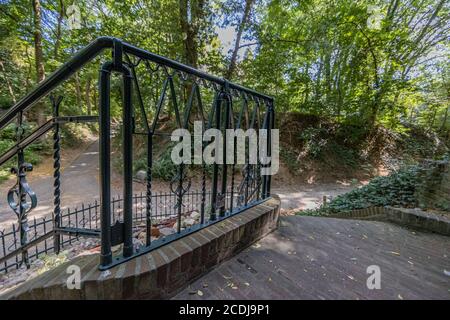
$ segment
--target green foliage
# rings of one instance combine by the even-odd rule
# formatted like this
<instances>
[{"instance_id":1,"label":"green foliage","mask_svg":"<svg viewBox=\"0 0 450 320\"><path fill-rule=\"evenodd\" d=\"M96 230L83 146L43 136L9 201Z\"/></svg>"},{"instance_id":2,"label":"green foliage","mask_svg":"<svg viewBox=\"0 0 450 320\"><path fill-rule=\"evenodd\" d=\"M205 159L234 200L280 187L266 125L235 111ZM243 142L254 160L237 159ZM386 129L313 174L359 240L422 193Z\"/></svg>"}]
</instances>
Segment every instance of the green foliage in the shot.
<instances>
[{"instance_id":1,"label":"green foliage","mask_svg":"<svg viewBox=\"0 0 450 320\"><path fill-rule=\"evenodd\" d=\"M280 148L280 157L285 165L286 165L291 173L297 173L299 169L299 165L298 156L295 151L287 147L288 146L281 145Z\"/></svg>"},{"instance_id":2,"label":"green foliage","mask_svg":"<svg viewBox=\"0 0 450 320\"><path fill-rule=\"evenodd\" d=\"M159 155L154 157L153 161L152 170L152 178L156 179L160 179L165 181L169 181L177 174L178 166L174 164L171 158L171 153L173 148L173 144L166 144ZM142 154L139 158L134 161L134 171L136 172L139 170L146 170L147 164L146 155Z\"/></svg>"},{"instance_id":3,"label":"green foliage","mask_svg":"<svg viewBox=\"0 0 450 320\"><path fill-rule=\"evenodd\" d=\"M26 161L34 165L35 165L41 162L43 156L50 154L51 146L51 142L44 140L38 141L25 148L24 152ZM0 154L2 154L12 147L16 142L16 124L9 124L4 130L0 131ZM13 158L0 167L0 182L8 178L11 167L16 166L15 157ZM25 122L23 125L26 134L33 130L33 125L29 123Z\"/></svg>"},{"instance_id":4,"label":"green foliage","mask_svg":"<svg viewBox=\"0 0 450 320\"><path fill-rule=\"evenodd\" d=\"M372 180L366 185L360 188L355 189L345 194L338 196L327 204L322 206L316 210L308 210L300 212L299 214L312 215L325 215L376 206L385 206L389 205L406 207L415 205L416 201L415 196L415 191L418 184L418 174L421 168L417 166L409 166L403 168L396 172L388 176L381 177L377 177Z\"/></svg>"},{"instance_id":5,"label":"green foliage","mask_svg":"<svg viewBox=\"0 0 450 320\"><path fill-rule=\"evenodd\" d=\"M449 21L449 8L443 0L435 1L430 0L405 2L393 1L330 1L314 0L295 3L287 0L272 1L260 11L260 22L254 27L258 40L257 52L247 52L242 65L242 74L247 84L273 94L276 98L278 109L285 111L299 111L333 118L339 121L372 127L377 123L396 129L406 122L418 124L435 129L440 127L449 128L450 121L446 114L448 106L448 79L449 65L448 28L439 28ZM370 7L377 7L382 20L378 27L372 27L369 22L372 15ZM427 52L440 52L430 59ZM430 26L436 27L429 38ZM314 155L317 150L311 150Z\"/></svg>"},{"instance_id":6,"label":"green foliage","mask_svg":"<svg viewBox=\"0 0 450 320\"><path fill-rule=\"evenodd\" d=\"M304 143L304 152L311 158L316 159L320 157L324 149L327 144L326 136L328 135L325 129L321 128L315 128L311 127L305 129L301 134L300 138Z\"/></svg>"},{"instance_id":7,"label":"green foliage","mask_svg":"<svg viewBox=\"0 0 450 320\"><path fill-rule=\"evenodd\" d=\"M348 130L349 126L345 124L339 124L337 125L331 123L325 124L320 127L308 127L301 131L300 136L300 141L302 141L303 147L302 153L308 158L327 162L331 156L334 162L353 167L357 165L359 158L359 147L363 138L357 127L356 130ZM353 125L350 129L354 129Z\"/></svg>"},{"instance_id":8,"label":"green foliage","mask_svg":"<svg viewBox=\"0 0 450 320\"><path fill-rule=\"evenodd\" d=\"M35 34L42 34L43 61L46 74L56 70L76 52L99 36L114 36L150 51L194 66L217 75L223 74L232 55L224 51L218 32L228 32L229 28L243 31L236 62L235 81L275 97L277 113L294 111L316 115L341 125L331 131L320 127L307 128L299 138L306 156L312 159L327 160L332 155L349 166L357 166L364 139L379 124L410 135L407 126L413 124L444 136L450 132L449 97L449 7L444 0L403 1L389 0L359 0L253 1L248 23L241 25L244 2L235 0L187 1L172 0L119 2L110 0L87 1L41 0L42 30L35 30L33 7L28 0L0 2L0 82L0 110L8 109L36 85ZM64 96L61 115L97 114L98 95L97 78L100 64L111 56L105 53L76 73L56 90ZM151 120L165 75L162 70L151 77L143 62L137 68L145 107ZM111 113L113 120L121 117L121 79L115 75L111 82ZM79 29L69 29L66 8L75 3L80 10L82 23ZM168 165L169 156L163 153L160 160L155 161L155 174L167 178L175 169ZM298 154L288 145L280 153L289 167L298 168ZM36 111L37 103L26 117L32 124L38 114L51 115L50 103L41 100L42 109ZM39 155L47 146L38 144L27 149L32 162L39 162ZM175 89L182 105L186 99L186 87L175 78ZM371 6L376 6L381 16L379 27L371 27ZM0 151L10 147L12 139L5 136L0 143ZM63 133L76 144L78 131L68 130ZM166 102L163 114L173 116L173 106ZM142 114L135 108L135 120L142 123ZM143 167L146 161L138 159L135 167ZM424 147L418 153L425 155L431 151Z\"/></svg>"}]
</instances>

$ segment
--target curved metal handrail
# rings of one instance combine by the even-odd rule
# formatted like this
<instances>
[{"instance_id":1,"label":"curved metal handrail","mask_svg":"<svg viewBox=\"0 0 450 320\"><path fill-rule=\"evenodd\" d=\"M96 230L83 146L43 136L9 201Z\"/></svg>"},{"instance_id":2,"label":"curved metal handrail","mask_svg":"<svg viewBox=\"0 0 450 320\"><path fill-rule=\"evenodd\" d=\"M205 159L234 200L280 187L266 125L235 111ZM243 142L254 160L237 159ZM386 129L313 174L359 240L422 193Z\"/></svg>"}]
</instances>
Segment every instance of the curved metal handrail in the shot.
<instances>
[{"instance_id":1,"label":"curved metal handrail","mask_svg":"<svg viewBox=\"0 0 450 320\"><path fill-rule=\"evenodd\" d=\"M0 117L0 130L13 120L17 113L25 111L30 108L59 84L64 81L97 56L105 49L114 47L120 45L124 51L142 59L150 59L156 63L165 65L170 68L180 71L189 73L199 77L221 85L227 84L229 88L239 90L256 97L273 102L273 98L237 84L228 81L228 80L215 76L209 74L178 62L134 46L113 37L108 37L104 36L98 38L82 49L69 60L35 87L31 92L9 109Z\"/></svg>"}]
</instances>

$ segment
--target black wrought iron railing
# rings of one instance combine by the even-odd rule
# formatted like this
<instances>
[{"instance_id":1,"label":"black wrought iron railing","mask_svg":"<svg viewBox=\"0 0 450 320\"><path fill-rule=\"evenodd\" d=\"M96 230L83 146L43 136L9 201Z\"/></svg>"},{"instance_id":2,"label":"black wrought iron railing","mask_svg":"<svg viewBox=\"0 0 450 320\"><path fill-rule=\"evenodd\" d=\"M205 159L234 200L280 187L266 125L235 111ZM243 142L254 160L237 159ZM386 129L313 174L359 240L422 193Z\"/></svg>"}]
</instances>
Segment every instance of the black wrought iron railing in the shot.
<instances>
[{"instance_id":1,"label":"black wrought iron railing","mask_svg":"<svg viewBox=\"0 0 450 320\"><path fill-rule=\"evenodd\" d=\"M17 143L0 156L0 166L15 158L18 166L11 171L17 176L17 183L7 194L9 205L18 218L13 230L0 232L0 271L23 264L29 265L31 259L49 251L59 252L64 245L79 237L100 237L100 269L107 269L242 211L267 199L270 195L271 175L261 175L261 168L271 166L257 157L257 163L249 163L250 155L246 152L244 164L228 163L224 160L229 153L236 159L236 144L228 151L226 129L265 129L270 132L274 127L274 105L271 97L144 50L110 37L101 37L87 46L0 117L0 131L15 119ZM99 154L100 202L64 213L61 209L61 125L69 122L99 122ZM161 193L153 186L155 163L160 161L155 153L155 146L160 147L170 134L163 126L168 123L171 129L181 128L192 131L195 121L201 122L201 131L193 134L199 136L201 152L205 150L204 134L207 129L214 128L224 133L223 153L214 155L224 161L206 165L203 160L198 164L179 164L166 187L171 193ZM53 131L54 184L53 211L51 217L39 221L35 219L29 224L29 215L37 204L37 196L29 185L26 178L33 167L25 161L24 150L49 131ZM110 49L113 56L101 65L99 75L99 94L98 117L89 115L61 116L62 95L58 94L64 81L105 51ZM121 141L122 197L113 199L111 195L111 137L114 133L111 126L112 73L121 76L120 95L122 110L120 133ZM31 133L23 132L24 113L47 96L51 96L52 118ZM133 139L145 142L145 192L139 195L133 193ZM170 219L171 231L157 229L158 236L152 236L153 228ZM269 132L267 142L267 155L270 159L271 144ZM122 249L113 256L112 247L120 245ZM169 122L162 115L169 115Z\"/></svg>"}]
</instances>

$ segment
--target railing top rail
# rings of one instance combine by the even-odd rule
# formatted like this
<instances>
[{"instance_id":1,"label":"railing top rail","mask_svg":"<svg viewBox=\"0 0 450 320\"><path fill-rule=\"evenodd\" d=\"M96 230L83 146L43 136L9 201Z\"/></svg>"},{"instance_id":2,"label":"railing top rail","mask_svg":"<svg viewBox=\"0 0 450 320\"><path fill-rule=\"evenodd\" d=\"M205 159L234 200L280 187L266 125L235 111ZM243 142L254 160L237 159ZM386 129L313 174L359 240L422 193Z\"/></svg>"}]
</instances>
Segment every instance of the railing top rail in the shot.
<instances>
[{"instance_id":1,"label":"railing top rail","mask_svg":"<svg viewBox=\"0 0 450 320\"><path fill-rule=\"evenodd\" d=\"M129 53L135 56L143 59L147 59L159 64L165 65L173 69L189 73L201 78L214 82L220 85L224 85L228 83L229 88L234 89L245 92L249 94L266 100L273 101L273 97L265 95L256 91L226 80L226 79L215 76L191 67L171 59L155 54L134 46L127 43L123 43L123 47L124 51Z\"/></svg>"},{"instance_id":2,"label":"railing top rail","mask_svg":"<svg viewBox=\"0 0 450 320\"><path fill-rule=\"evenodd\" d=\"M142 59L147 59L159 64L161 64L173 69L191 74L209 81L214 82L222 86L227 85L229 88L238 90L262 99L272 102L273 98L248 88L239 85L222 78L217 77L178 62L136 47L113 37L99 37L78 52L73 57L40 83L28 94L3 114L0 118L0 129L4 128L7 124L13 120L17 113L25 111L32 106L53 89L60 83L65 80L98 55L105 49L110 48L114 48L115 45L120 44L124 51Z\"/></svg>"}]
</instances>

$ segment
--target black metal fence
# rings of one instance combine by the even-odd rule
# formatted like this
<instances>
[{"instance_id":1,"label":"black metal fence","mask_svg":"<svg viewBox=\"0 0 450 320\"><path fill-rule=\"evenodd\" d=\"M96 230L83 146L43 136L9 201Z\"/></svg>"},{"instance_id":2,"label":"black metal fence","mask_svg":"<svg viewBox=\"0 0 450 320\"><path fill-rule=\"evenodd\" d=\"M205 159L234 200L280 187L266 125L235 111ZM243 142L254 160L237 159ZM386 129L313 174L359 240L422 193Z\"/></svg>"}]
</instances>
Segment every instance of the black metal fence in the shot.
<instances>
[{"instance_id":1,"label":"black metal fence","mask_svg":"<svg viewBox=\"0 0 450 320\"><path fill-rule=\"evenodd\" d=\"M270 160L271 152L271 131L274 127L274 107L273 98L123 42L114 38L102 37L88 45L29 94L0 117L0 130L15 118L17 123L17 144L0 156L0 166L16 156L18 166L11 171L17 176L17 183L8 194L8 203L17 216L18 222L11 231L0 233L0 244L3 255L0 259L3 271L21 264L29 265L29 260L53 249L57 254L62 247L77 237L101 237L100 269L106 269L242 211L267 199L270 195L271 175L262 175L261 168L270 167L271 163L262 163L259 154L256 163L250 163L251 155L246 151L244 164L227 163L226 158L230 153L235 161L237 157L236 145L228 149L226 129L265 129L268 133L265 148ZM61 125L68 122L98 122L100 151L99 164L100 186L100 199L97 203L66 212L61 211L61 190L60 155ZM195 120L201 123L200 141L202 152L206 150L205 135L206 129L215 129L222 133L224 140L221 154L215 154L216 160L209 171L204 161L196 165L180 163L167 186L171 191L165 195L154 191L153 180L155 146L171 133L161 130L163 113L172 115L170 127L192 131ZM37 205L37 196L27 183L26 176L32 169L31 165L25 162L24 149L49 131L53 131L54 187L54 209L51 217L35 220L29 225L28 214ZM98 116L60 116L62 97L57 90L64 81L106 49L111 50L112 58L101 65L99 76L99 97ZM120 129L123 188L123 193L120 198L111 198L111 136L114 132L111 128L111 77L113 73L119 75L122 81L119 94L122 105L122 120ZM52 118L28 135L24 132L22 124L25 111L49 94L52 102ZM138 196L133 194L133 141L135 137L143 138L146 146L146 191ZM174 232L152 239L152 229L160 218L174 217L175 227ZM142 243L136 246L135 235L137 228L143 233ZM197 190L191 190L193 174L200 178ZM122 245L121 253L113 255L112 246ZM195 210L196 223L186 217ZM257 143L259 152L260 136L257 130Z\"/></svg>"},{"instance_id":2,"label":"black metal fence","mask_svg":"<svg viewBox=\"0 0 450 320\"><path fill-rule=\"evenodd\" d=\"M28 241L33 244L27 247L29 263L43 255L59 251L71 246L73 242L79 241L81 236L76 233L77 229L92 230L92 235L83 235L83 238L100 238L100 206L97 200L91 204L84 204L74 208L68 208L61 213L61 226L72 232L61 235L60 248L54 248L54 239L50 236L54 233L54 222L51 215L38 218L34 217L28 224ZM22 264L20 257L22 248L20 242L20 229L18 223L12 223L10 228L0 230L0 259L11 256L0 264L0 272L7 272L14 269L18 269ZM167 192L155 192L152 196L152 219L154 228L165 221L178 217L174 209L177 201L175 194ZM133 196L133 229L134 238L137 239L143 222L146 220L146 196L144 192ZM187 215L201 210L201 192L190 192L184 196L184 204L182 214ZM123 221L123 199L117 196L112 198L111 204L112 209L111 216L112 221ZM211 192L206 192L206 205L210 206ZM231 207L231 192L227 192L227 207ZM145 244L137 242L137 248ZM177 232L174 228L173 233Z\"/></svg>"}]
</instances>

